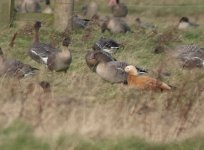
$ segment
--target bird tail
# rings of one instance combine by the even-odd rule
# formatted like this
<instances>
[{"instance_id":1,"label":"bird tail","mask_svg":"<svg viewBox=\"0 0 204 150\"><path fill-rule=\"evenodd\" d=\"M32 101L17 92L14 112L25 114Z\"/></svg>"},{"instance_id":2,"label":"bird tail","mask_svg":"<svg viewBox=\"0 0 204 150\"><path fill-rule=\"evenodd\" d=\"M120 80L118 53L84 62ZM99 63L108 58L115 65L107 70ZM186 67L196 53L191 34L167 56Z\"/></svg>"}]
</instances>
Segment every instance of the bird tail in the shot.
<instances>
[{"instance_id":1,"label":"bird tail","mask_svg":"<svg viewBox=\"0 0 204 150\"><path fill-rule=\"evenodd\" d=\"M167 84L162 82L162 85L161 86L163 90L172 90L172 87L168 85Z\"/></svg>"},{"instance_id":2,"label":"bird tail","mask_svg":"<svg viewBox=\"0 0 204 150\"><path fill-rule=\"evenodd\" d=\"M176 90L177 88L178 87L171 85L167 85L172 88L170 89L172 90Z\"/></svg>"}]
</instances>

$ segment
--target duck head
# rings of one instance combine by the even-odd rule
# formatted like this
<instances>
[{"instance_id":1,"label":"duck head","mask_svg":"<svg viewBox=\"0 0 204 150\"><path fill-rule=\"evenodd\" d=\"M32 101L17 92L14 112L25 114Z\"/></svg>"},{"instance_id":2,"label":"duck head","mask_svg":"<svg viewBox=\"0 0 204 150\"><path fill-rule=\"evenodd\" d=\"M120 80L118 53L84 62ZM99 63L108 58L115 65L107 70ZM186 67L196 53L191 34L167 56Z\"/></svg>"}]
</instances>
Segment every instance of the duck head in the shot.
<instances>
[{"instance_id":1,"label":"duck head","mask_svg":"<svg viewBox=\"0 0 204 150\"><path fill-rule=\"evenodd\" d=\"M126 71L124 72L126 72L130 75L135 75L135 76L139 75L135 67L136 66L129 65L127 66L126 66L124 70Z\"/></svg>"}]
</instances>

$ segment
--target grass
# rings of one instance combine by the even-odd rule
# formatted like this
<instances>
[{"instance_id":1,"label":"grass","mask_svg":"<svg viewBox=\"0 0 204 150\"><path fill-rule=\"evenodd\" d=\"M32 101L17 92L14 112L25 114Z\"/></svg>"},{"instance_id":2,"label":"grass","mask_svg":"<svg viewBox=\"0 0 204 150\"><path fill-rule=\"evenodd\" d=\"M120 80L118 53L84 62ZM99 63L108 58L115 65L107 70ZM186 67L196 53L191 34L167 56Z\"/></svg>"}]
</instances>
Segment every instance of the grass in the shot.
<instances>
[{"instance_id":1,"label":"grass","mask_svg":"<svg viewBox=\"0 0 204 150\"><path fill-rule=\"evenodd\" d=\"M44 139L35 137L31 128L23 123L18 121L13 123L12 125L0 131L0 140L1 138L0 147L3 150L13 150L17 149L28 150L36 150L34 149L43 150L65 150L69 149L82 150L120 150L126 149L127 150L170 150L174 149L179 150L190 150L194 149L196 150L200 150L204 148L204 144L203 142L204 138L201 136L194 137L190 139L185 140L181 142L172 142L167 144L149 143L142 139L131 137L110 138L102 138L98 137L92 138L83 137L75 135L62 135L57 138L52 138L52 137Z\"/></svg>"},{"instance_id":2,"label":"grass","mask_svg":"<svg viewBox=\"0 0 204 150\"><path fill-rule=\"evenodd\" d=\"M48 144L44 142L43 142L39 139L35 138L32 134L32 132L31 128L27 126L22 123L18 122L14 122L13 125L9 126L9 127L4 129L0 131L0 149L5 150L14 150L18 149L25 150L37 150L35 149L42 150L46 150L50 149Z\"/></svg>"},{"instance_id":3,"label":"grass","mask_svg":"<svg viewBox=\"0 0 204 150\"><path fill-rule=\"evenodd\" d=\"M18 59L40 69L39 73L35 76L31 78L26 78L19 81L15 79L11 79L4 77L0 77L0 93L1 97L0 102L0 149L6 150L19 149L51 149L55 150L72 149L121 149L162 150L181 149L179 150L203 149L204 145L203 140L203 127L204 123L203 116L203 92L199 89L203 89L203 71L198 69L190 70L182 69L177 61L171 58L171 54L175 45L188 44L194 43L200 45L204 45L204 31L202 27L184 32L172 30L172 26L176 24L180 16L188 16L202 25L204 22L200 19L204 10L193 6L191 10L184 7L161 7L148 9L144 7L148 1L130 1L129 3L141 6L141 10L129 6L131 10L127 19L134 33L113 35L108 33L101 34L99 28L95 27L91 32L80 30L71 32L72 43L70 48L74 59L67 74L48 71L45 67L38 64L29 58L26 52L32 40L32 21L26 19L14 22L13 28L2 30L0 34L0 45L7 57ZM169 93L155 93L139 91L120 84L111 84L103 80L94 73L90 71L85 62L84 57L87 51L97 39L102 36L112 38L125 46L114 55L117 59L149 69L150 75L177 87L177 90ZM59 46L62 39L61 34L55 31L52 25L53 18L49 16L41 17L43 25L41 32L41 41L46 42L52 42ZM136 29L133 20L139 16L146 21L155 23L158 28L158 33L154 34ZM43 80L50 82L52 93L45 94L38 83ZM169 49L166 53L156 54L153 52L158 43L163 44ZM14 47L9 47L10 40L15 32L18 32ZM194 4L194 1L177 0L176 3L180 5ZM159 0L155 2L151 1L147 4L154 4L163 5L167 3ZM108 12L105 4L101 6L101 12L105 14ZM170 77L162 76L160 72L168 72L172 75ZM175 0L170 0L167 5L175 4ZM32 20L39 17L32 14ZM85 34L89 34L88 38L84 38ZM196 2L199 3L204 4L201 0ZM76 11L80 9L76 4ZM19 124L19 119L23 122Z\"/></svg>"}]
</instances>

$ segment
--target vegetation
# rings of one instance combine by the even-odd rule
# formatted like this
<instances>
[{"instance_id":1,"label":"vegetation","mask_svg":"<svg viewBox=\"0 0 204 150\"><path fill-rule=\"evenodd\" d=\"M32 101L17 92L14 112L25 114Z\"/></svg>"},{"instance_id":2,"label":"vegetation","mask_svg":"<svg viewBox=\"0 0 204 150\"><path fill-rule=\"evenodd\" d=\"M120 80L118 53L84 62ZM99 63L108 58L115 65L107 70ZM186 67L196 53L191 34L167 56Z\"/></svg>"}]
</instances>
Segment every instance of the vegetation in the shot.
<instances>
[{"instance_id":1,"label":"vegetation","mask_svg":"<svg viewBox=\"0 0 204 150\"><path fill-rule=\"evenodd\" d=\"M37 149L42 150L89 149L114 149L169 150L179 149L181 150L204 149L204 145L203 128L204 124L203 115L203 102L204 98L203 91L203 78L204 74L202 69L196 69L190 70L182 69L178 61L171 57L175 45L189 44L193 43L202 46L204 45L204 30L201 25L199 28L186 31L178 31L173 28L177 23L181 16L186 16L200 24L204 23L201 19L204 11L201 6L197 6L197 4L204 4L202 0L193 1L191 0L173 0L166 2L160 0L154 1L129 1L130 13L126 19L135 33L113 35L107 32L102 35L97 25L92 25L93 29L79 30L70 33L72 41L70 47L73 57L73 61L67 73L61 73L51 72L44 67L31 60L27 55L27 50L32 40L32 27L36 16L34 13L32 20L28 19L22 20L23 16L18 16L12 28L5 29L0 32L0 45L7 57L14 58L22 61L40 69L37 75L32 77L19 80L2 77L0 79L0 149L5 150L24 149L28 150ZM143 91L138 91L121 84L111 84L103 80L90 70L87 66L84 57L87 51L91 48L93 43L102 36L112 38L124 45L114 56L118 60L123 61L140 66L149 70L149 74L176 87L175 91L163 93L155 93ZM55 31L52 26L53 18L50 16L42 17L43 26L41 32L41 41L51 42L57 46L60 46L62 39L62 34ZM157 24L158 33L147 32L136 28L134 23L135 17L140 17L143 20ZM40 81L48 81L51 85L51 93L44 93L39 84ZM155 47L161 44L167 49L164 53L156 54L154 52ZM9 46L12 37L15 32L18 32L13 48ZM102 1L101 8L101 14L108 14L108 9ZM151 6L156 4L161 5L172 5L168 6L148 7L147 4ZM76 2L76 12L80 9ZM170 76L162 75L166 73L170 74ZM190 5L192 9L187 9ZM179 4L179 6L171 6Z\"/></svg>"}]
</instances>

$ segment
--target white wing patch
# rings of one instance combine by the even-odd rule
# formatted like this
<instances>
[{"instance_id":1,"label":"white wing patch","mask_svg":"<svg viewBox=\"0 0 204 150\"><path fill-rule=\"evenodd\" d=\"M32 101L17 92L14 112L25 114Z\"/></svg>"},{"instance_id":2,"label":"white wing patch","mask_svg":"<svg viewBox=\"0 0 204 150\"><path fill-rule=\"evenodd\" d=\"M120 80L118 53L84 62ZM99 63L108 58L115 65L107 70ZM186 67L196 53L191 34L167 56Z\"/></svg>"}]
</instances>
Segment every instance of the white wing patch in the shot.
<instances>
[{"instance_id":1,"label":"white wing patch","mask_svg":"<svg viewBox=\"0 0 204 150\"><path fill-rule=\"evenodd\" d=\"M38 55L38 54L35 50L37 49L32 48L31 51L33 54Z\"/></svg>"},{"instance_id":2,"label":"white wing patch","mask_svg":"<svg viewBox=\"0 0 204 150\"><path fill-rule=\"evenodd\" d=\"M35 48L32 48L31 51L33 54L41 58L42 62L45 64L47 64L48 56L43 56L43 54L41 53L37 53Z\"/></svg>"},{"instance_id":3,"label":"white wing patch","mask_svg":"<svg viewBox=\"0 0 204 150\"><path fill-rule=\"evenodd\" d=\"M46 64L47 64L48 57L41 57L42 61Z\"/></svg>"}]
</instances>

